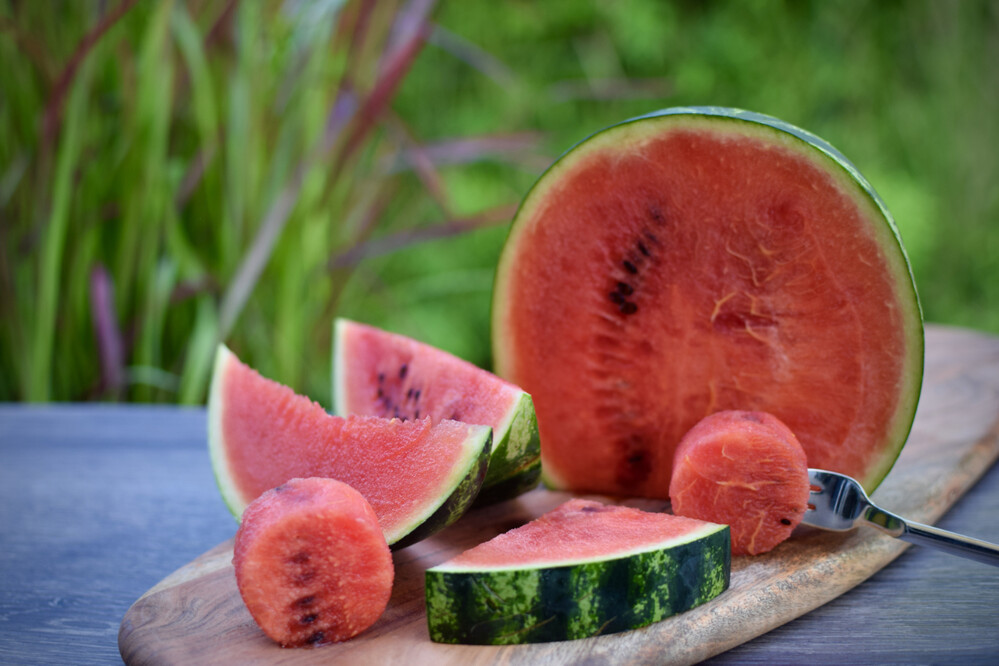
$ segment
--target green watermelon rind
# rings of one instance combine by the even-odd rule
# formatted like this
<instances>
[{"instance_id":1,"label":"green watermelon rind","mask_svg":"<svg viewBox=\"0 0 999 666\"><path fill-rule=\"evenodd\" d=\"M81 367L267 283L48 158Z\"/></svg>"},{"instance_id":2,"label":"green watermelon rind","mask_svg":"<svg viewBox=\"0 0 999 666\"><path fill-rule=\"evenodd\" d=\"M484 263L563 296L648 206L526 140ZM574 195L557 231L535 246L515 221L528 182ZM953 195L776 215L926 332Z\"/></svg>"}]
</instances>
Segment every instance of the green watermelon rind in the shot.
<instances>
[{"instance_id":1,"label":"green watermelon rind","mask_svg":"<svg viewBox=\"0 0 999 666\"><path fill-rule=\"evenodd\" d=\"M399 531L400 535L387 540L393 551L408 547L433 535L456 522L472 507L481 491L491 457L492 429L486 426L469 426L471 430L477 431L482 442L474 447L478 452L469 465L460 467L463 472L460 480L450 493L428 514L406 527L409 529Z\"/></svg>"},{"instance_id":2,"label":"green watermelon rind","mask_svg":"<svg viewBox=\"0 0 999 666\"><path fill-rule=\"evenodd\" d=\"M475 505L479 507L513 498L537 486L541 470L539 437L536 416L531 396L522 390L516 388L516 396L504 418L493 427L492 451L484 481ZM343 370L348 364L338 361L343 353L340 342L343 338L343 331L353 321L343 318L337 318L334 323L332 358L333 366L332 378L333 412L340 416L347 416L348 411L345 405L346 381Z\"/></svg>"},{"instance_id":3,"label":"green watermelon rind","mask_svg":"<svg viewBox=\"0 0 999 666\"><path fill-rule=\"evenodd\" d=\"M456 467L448 485L451 491L440 496L437 504L429 507L423 514L414 517L412 522L394 533L385 536L392 550L398 550L434 535L457 521L471 508L481 489L486 469L490 460L492 437L492 429L487 426L468 425L470 435L466 442L466 452L473 452Z\"/></svg>"},{"instance_id":4,"label":"green watermelon rind","mask_svg":"<svg viewBox=\"0 0 999 666\"><path fill-rule=\"evenodd\" d=\"M742 133L752 132L790 148L806 158L825 167L825 171L836 178L858 206L869 210L871 219L880 219L883 224L873 226L892 272L904 320L912 324L905 329L907 354L906 369L898 394L902 400L889 429L890 446L885 446L881 458L866 477L859 479L868 492L872 492L890 471L909 436L919 401L924 370L925 345L922 310L911 265L895 221L881 197L853 163L829 143L815 134L772 116L742 109L716 106L689 106L663 109L629 119L595 132L567 150L538 178L521 203L511 225L497 267L492 305L492 332L495 371L500 377L510 375L506 368L510 352L503 346L506 339L500 314L507 300L505 276L518 238L527 225L517 223L541 201L560 171L567 171L591 152L620 142L622 133L646 134L654 131L643 127L650 122L702 124L713 129L719 129L718 123L731 122L734 131ZM542 468L541 481L554 489L565 487L551 470Z\"/></svg>"},{"instance_id":5,"label":"green watermelon rind","mask_svg":"<svg viewBox=\"0 0 999 666\"><path fill-rule=\"evenodd\" d=\"M216 483L225 504L238 523L247 505L242 498L231 477L223 472L228 466L225 457L222 422L223 414L223 401L222 388L225 365L236 357L226 345L220 344L216 352L210 388L207 412L208 430L208 442L211 465Z\"/></svg>"},{"instance_id":6,"label":"green watermelon rind","mask_svg":"<svg viewBox=\"0 0 999 666\"><path fill-rule=\"evenodd\" d=\"M530 395L523 390L502 424L494 430L495 441L486 476L476 506L483 506L519 496L537 485L541 470L539 433L533 401Z\"/></svg>"},{"instance_id":7,"label":"green watermelon rind","mask_svg":"<svg viewBox=\"0 0 999 666\"><path fill-rule=\"evenodd\" d=\"M425 571L425 596L430 639L440 643L499 645L571 640L630 630L647 626L710 601L729 587L731 566L730 535L728 525L708 525L702 530L638 550L568 563L503 568L475 569L448 567L446 563Z\"/></svg>"},{"instance_id":8,"label":"green watermelon rind","mask_svg":"<svg viewBox=\"0 0 999 666\"><path fill-rule=\"evenodd\" d=\"M445 486L449 492L439 494L436 502L427 503L424 510L414 515L411 521L385 534L386 541L395 551L437 533L457 521L473 504L481 489L492 448L492 429L487 426L465 424L468 428L468 437L464 440L463 457L455 466ZM248 504L236 487L228 470L222 424L224 410L223 385L226 364L238 359L224 344L220 344L217 350L208 402L208 446L214 477L224 502L236 521L240 523L243 512Z\"/></svg>"}]
</instances>

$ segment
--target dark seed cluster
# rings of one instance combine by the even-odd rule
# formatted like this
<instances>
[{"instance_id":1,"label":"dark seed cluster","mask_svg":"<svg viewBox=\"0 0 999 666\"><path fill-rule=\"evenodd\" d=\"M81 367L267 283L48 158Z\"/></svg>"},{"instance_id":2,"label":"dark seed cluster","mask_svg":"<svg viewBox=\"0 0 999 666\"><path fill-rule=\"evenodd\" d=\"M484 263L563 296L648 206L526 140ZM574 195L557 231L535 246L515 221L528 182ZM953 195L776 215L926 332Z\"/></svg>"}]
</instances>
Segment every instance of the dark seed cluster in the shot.
<instances>
[{"instance_id":1,"label":"dark seed cluster","mask_svg":"<svg viewBox=\"0 0 999 666\"><path fill-rule=\"evenodd\" d=\"M421 411L420 406L421 388L414 386L409 386L403 395L403 387L398 384L403 382L409 373L408 363L402 363L396 374L399 380L390 380L384 372L377 374L377 382L376 397L381 406L380 411L381 416L396 418L403 420L411 419L419 419ZM394 396L404 396L400 398L394 398Z\"/></svg>"},{"instance_id":2,"label":"dark seed cluster","mask_svg":"<svg viewBox=\"0 0 999 666\"><path fill-rule=\"evenodd\" d=\"M643 229L639 237L634 244L634 249L630 251L620 264L626 276L626 280L617 281L614 289L608 292L608 297L622 315L626 316L634 314L638 311L638 306L634 298L629 298L635 294L635 282L640 281L642 269L646 263L654 259L654 248L660 245L659 237L653 232L648 229ZM649 214L652 220L656 225L661 226L665 224L665 218L660 207L656 204L651 204L649 208Z\"/></svg>"},{"instance_id":3,"label":"dark seed cluster","mask_svg":"<svg viewBox=\"0 0 999 666\"><path fill-rule=\"evenodd\" d=\"M647 479L652 470L651 449L652 443L641 432L632 432L620 438L616 442L620 456L616 473L616 477L619 483L626 486L630 486L642 483Z\"/></svg>"}]
</instances>

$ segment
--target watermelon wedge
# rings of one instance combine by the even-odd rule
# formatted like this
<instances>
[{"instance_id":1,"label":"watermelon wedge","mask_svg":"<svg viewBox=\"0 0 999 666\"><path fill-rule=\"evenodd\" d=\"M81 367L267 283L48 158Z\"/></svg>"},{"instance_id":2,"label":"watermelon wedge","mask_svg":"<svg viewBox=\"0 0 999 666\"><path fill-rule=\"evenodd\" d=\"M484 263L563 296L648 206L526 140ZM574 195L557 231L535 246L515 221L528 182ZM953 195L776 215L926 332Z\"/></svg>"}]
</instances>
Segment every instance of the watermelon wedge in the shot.
<instances>
[{"instance_id":1,"label":"watermelon wedge","mask_svg":"<svg viewBox=\"0 0 999 666\"><path fill-rule=\"evenodd\" d=\"M208 409L208 441L213 468L223 499L238 520L249 503L264 492L294 478L323 477L342 481L360 492L375 511L387 542L397 548L416 542L456 521L470 506L482 485L491 448L491 428L446 420L432 425L429 419L407 421L357 416L345 418L328 415L318 404L263 376L244 364L222 344L216 355Z\"/></svg>"},{"instance_id":2,"label":"watermelon wedge","mask_svg":"<svg viewBox=\"0 0 999 666\"><path fill-rule=\"evenodd\" d=\"M435 642L478 644L513 644L576 639L642 627L702 604L720 594L729 586L731 557L728 527L668 514L649 512L574 498L534 521L500 535L426 571L425 590L429 633Z\"/></svg>"},{"instance_id":3,"label":"watermelon wedge","mask_svg":"<svg viewBox=\"0 0 999 666\"><path fill-rule=\"evenodd\" d=\"M431 418L434 423L446 419L490 426L493 430L493 448L486 477L476 503L484 504L514 497L537 485L540 474L540 445L533 403L530 396L521 389L466 361L434 347L411 338L341 318L336 321L334 329L333 374L334 413L343 416L352 414L409 419Z\"/></svg>"},{"instance_id":4,"label":"watermelon wedge","mask_svg":"<svg viewBox=\"0 0 999 666\"><path fill-rule=\"evenodd\" d=\"M849 474L872 490L891 468L909 433L920 393L923 363L923 331L920 307L908 261L891 215L870 185L844 156L818 137L771 117L734 109L704 107L666 110L627 121L595 134L566 153L538 180L518 210L499 262L493 302L493 348L497 373L533 395L542 443L543 479L554 488L667 498L675 448L683 435L705 416L721 410L768 411L794 431L811 465Z\"/></svg>"}]
</instances>

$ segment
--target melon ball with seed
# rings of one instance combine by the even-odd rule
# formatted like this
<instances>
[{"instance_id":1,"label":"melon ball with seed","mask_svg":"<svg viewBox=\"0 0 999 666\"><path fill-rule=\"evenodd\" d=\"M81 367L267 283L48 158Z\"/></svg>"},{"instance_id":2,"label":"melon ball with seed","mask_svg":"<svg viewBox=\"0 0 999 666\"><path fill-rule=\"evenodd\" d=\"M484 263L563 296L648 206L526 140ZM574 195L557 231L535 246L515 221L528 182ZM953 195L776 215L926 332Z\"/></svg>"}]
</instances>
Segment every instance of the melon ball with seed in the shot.
<instances>
[{"instance_id":1,"label":"melon ball with seed","mask_svg":"<svg viewBox=\"0 0 999 666\"><path fill-rule=\"evenodd\" d=\"M675 453L669 493L674 514L730 525L732 552L736 555L765 553L785 540L802 520L809 498L809 485L806 455L792 431L776 417L766 412L734 411L716 412L698 422L682 439Z\"/></svg>"},{"instance_id":2,"label":"melon ball with seed","mask_svg":"<svg viewBox=\"0 0 999 666\"><path fill-rule=\"evenodd\" d=\"M345 641L370 627L384 612L391 594L394 572L391 554L373 509L361 494L347 484L327 478L292 479L263 494L247 506L236 536L233 561L239 591L251 615L266 635L285 648Z\"/></svg>"}]
</instances>

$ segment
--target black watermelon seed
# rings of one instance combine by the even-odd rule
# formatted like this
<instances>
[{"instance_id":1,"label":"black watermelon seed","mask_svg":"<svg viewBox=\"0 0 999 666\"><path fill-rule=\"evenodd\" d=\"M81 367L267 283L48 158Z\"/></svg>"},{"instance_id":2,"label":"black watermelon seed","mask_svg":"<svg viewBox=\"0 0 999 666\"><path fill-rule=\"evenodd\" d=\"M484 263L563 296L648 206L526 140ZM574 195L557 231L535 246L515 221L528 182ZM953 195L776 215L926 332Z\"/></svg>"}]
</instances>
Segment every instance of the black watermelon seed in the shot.
<instances>
[{"instance_id":1,"label":"black watermelon seed","mask_svg":"<svg viewBox=\"0 0 999 666\"><path fill-rule=\"evenodd\" d=\"M625 302L625 297L621 292L615 291L609 293L610 300L616 304L621 305Z\"/></svg>"},{"instance_id":2,"label":"black watermelon seed","mask_svg":"<svg viewBox=\"0 0 999 666\"><path fill-rule=\"evenodd\" d=\"M400 368L399 373L399 378L403 380L406 376L408 369L408 368L407 364L403 364Z\"/></svg>"},{"instance_id":3,"label":"black watermelon seed","mask_svg":"<svg viewBox=\"0 0 999 666\"><path fill-rule=\"evenodd\" d=\"M791 525L791 521L789 519L785 518L781 518L780 521L780 523L787 526L787 525Z\"/></svg>"},{"instance_id":4,"label":"black watermelon seed","mask_svg":"<svg viewBox=\"0 0 999 666\"><path fill-rule=\"evenodd\" d=\"M414 401L418 402L420 397L421 391L420 389L416 389L413 396Z\"/></svg>"},{"instance_id":5,"label":"black watermelon seed","mask_svg":"<svg viewBox=\"0 0 999 666\"><path fill-rule=\"evenodd\" d=\"M644 256L649 257L650 253L648 249L642 241L638 241L637 246L639 250Z\"/></svg>"},{"instance_id":6,"label":"black watermelon seed","mask_svg":"<svg viewBox=\"0 0 999 666\"><path fill-rule=\"evenodd\" d=\"M378 381L380 384L385 382L385 374L383 373L379 373L378 376Z\"/></svg>"},{"instance_id":7,"label":"black watermelon seed","mask_svg":"<svg viewBox=\"0 0 999 666\"><path fill-rule=\"evenodd\" d=\"M620 310L622 314L629 315L634 314L637 310L637 305L632 302L625 302L620 305Z\"/></svg>"},{"instance_id":8,"label":"black watermelon seed","mask_svg":"<svg viewBox=\"0 0 999 666\"><path fill-rule=\"evenodd\" d=\"M295 601L294 605L300 608L304 608L310 606L315 600L315 595L308 595L310 596L303 597Z\"/></svg>"},{"instance_id":9,"label":"black watermelon seed","mask_svg":"<svg viewBox=\"0 0 999 666\"><path fill-rule=\"evenodd\" d=\"M636 266L628 260L623 260L622 264L626 271L632 274L637 274L638 270Z\"/></svg>"},{"instance_id":10,"label":"black watermelon seed","mask_svg":"<svg viewBox=\"0 0 999 666\"><path fill-rule=\"evenodd\" d=\"M633 287L629 284L625 282L617 282L617 291L626 296L631 295L634 291Z\"/></svg>"},{"instance_id":11,"label":"black watermelon seed","mask_svg":"<svg viewBox=\"0 0 999 666\"><path fill-rule=\"evenodd\" d=\"M654 221L660 224L664 223L664 217L660 208L658 205L653 204L649 207L649 211L650 215Z\"/></svg>"},{"instance_id":12,"label":"black watermelon seed","mask_svg":"<svg viewBox=\"0 0 999 666\"><path fill-rule=\"evenodd\" d=\"M659 245L659 241L658 237L650 231L645 231L644 234L647 240L648 240L653 244Z\"/></svg>"},{"instance_id":13,"label":"black watermelon seed","mask_svg":"<svg viewBox=\"0 0 999 666\"><path fill-rule=\"evenodd\" d=\"M318 631L311 634L307 639L306 637L306 642L312 644L318 643L324 639L324 634L322 631Z\"/></svg>"},{"instance_id":14,"label":"black watermelon seed","mask_svg":"<svg viewBox=\"0 0 999 666\"><path fill-rule=\"evenodd\" d=\"M412 400L414 393L414 392L413 388L408 388L406 396L407 396L407 400Z\"/></svg>"},{"instance_id":15,"label":"black watermelon seed","mask_svg":"<svg viewBox=\"0 0 999 666\"><path fill-rule=\"evenodd\" d=\"M300 618L300 623L304 625L310 624L316 621L318 615L314 614L310 614Z\"/></svg>"},{"instance_id":16,"label":"black watermelon seed","mask_svg":"<svg viewBox=\"0 0 999 666\"><path fill-rule=\"evenodd\" d=\"M414 419L419 419L420 417L420 412L418 408L415 412L414 417Z\"/></svg>"}]
</instances>

